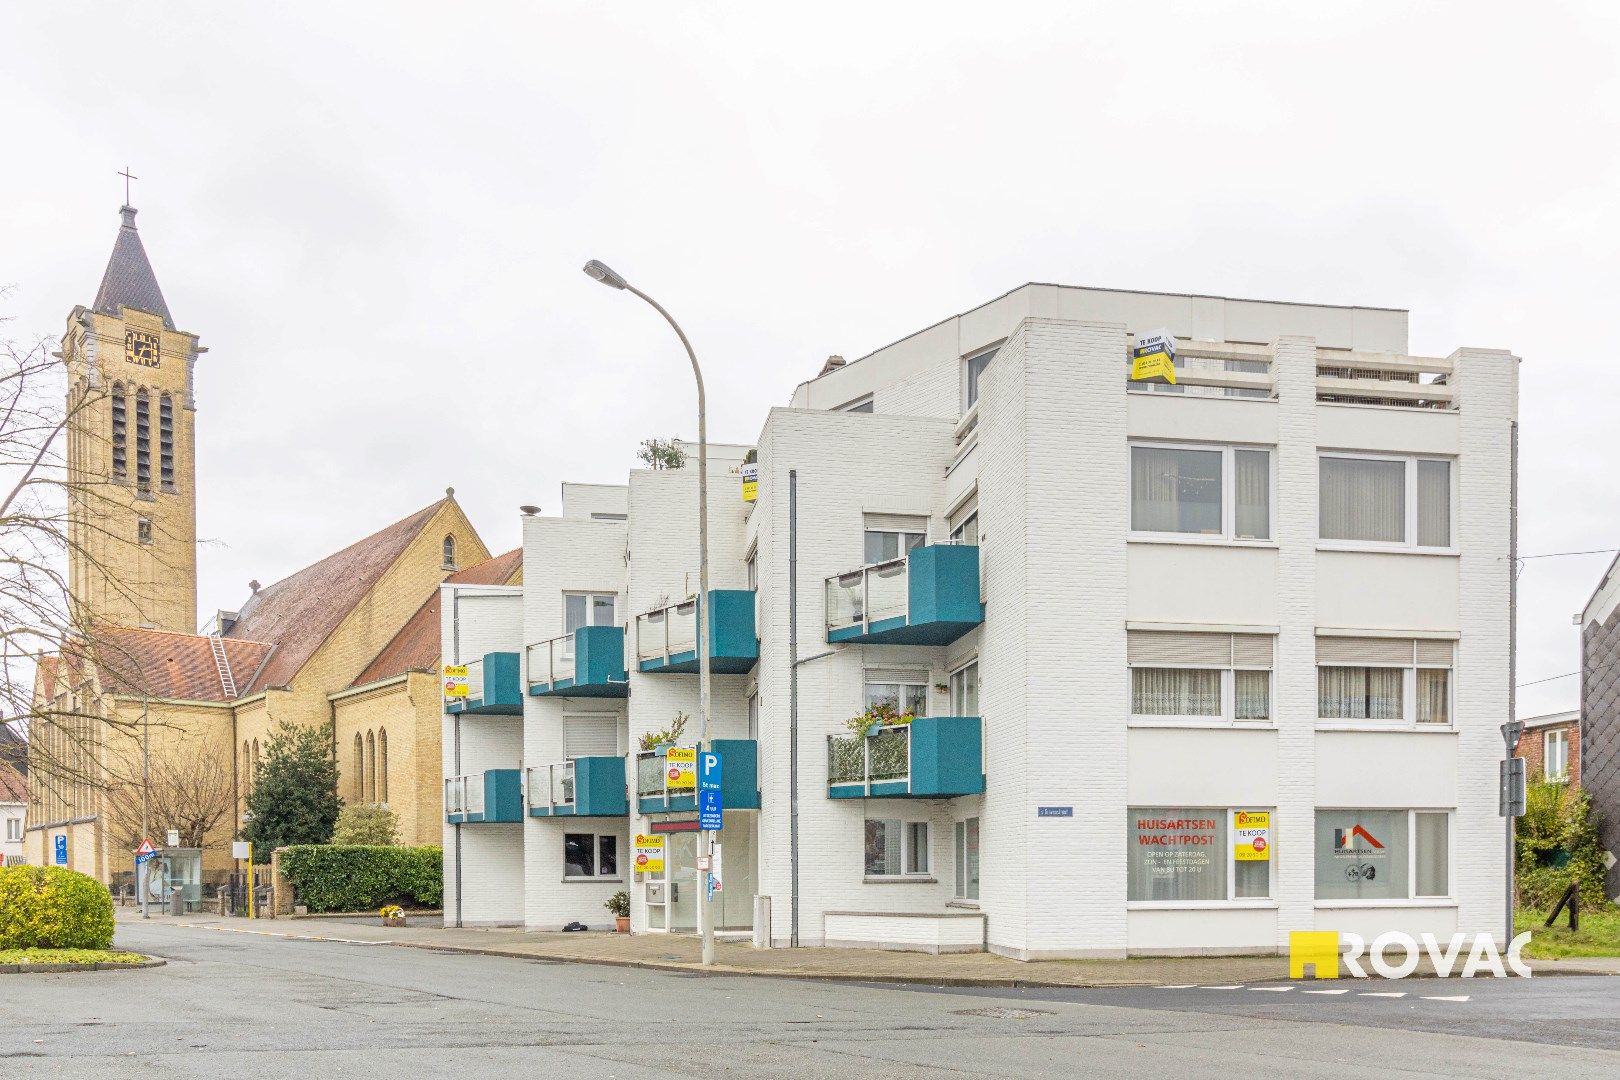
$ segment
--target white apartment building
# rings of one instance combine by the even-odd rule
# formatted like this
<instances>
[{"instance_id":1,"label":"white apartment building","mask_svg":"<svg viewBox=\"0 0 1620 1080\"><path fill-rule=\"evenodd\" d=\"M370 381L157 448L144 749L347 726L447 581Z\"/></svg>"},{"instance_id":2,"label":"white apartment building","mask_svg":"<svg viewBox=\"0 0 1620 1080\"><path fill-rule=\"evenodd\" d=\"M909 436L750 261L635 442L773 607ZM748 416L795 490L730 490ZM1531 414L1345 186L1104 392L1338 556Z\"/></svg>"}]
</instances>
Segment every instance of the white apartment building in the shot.
<instances>
[{"instance_id":1,"label":"white apartment building","mask_svg":"<svg viewBox=\"0 0 1620 1080\"><path fill-rule=\"evenodd\" d=\"M769 943L992 951L1021 959L1283 950L1291 930L1498 932L1506 915L1495 774L1508 707L1510 490L1518 360L1503 350L1462 349L1445 358L1408 356L1406 312L1028 285L798 386L790 407L770 411L757 442L758 501L742 501L739 447L710 448L715 744L725 762L716 925ZM692 797L664 788L665 758L639 746L689 714L679 746L696 742L696 473L633 472L626 487L565 486L562 516L525 518L523 587L447 590L444 656L475 663L471 697L446 716L448 922L612 926L603 901L628 890L634 933L692 931L700 889ZM1130 337L1164 327L1179 340L1177 386L1128 382ZM663 872L635 873L631 844L663 835Z\"/></svg>"}]
</instances>

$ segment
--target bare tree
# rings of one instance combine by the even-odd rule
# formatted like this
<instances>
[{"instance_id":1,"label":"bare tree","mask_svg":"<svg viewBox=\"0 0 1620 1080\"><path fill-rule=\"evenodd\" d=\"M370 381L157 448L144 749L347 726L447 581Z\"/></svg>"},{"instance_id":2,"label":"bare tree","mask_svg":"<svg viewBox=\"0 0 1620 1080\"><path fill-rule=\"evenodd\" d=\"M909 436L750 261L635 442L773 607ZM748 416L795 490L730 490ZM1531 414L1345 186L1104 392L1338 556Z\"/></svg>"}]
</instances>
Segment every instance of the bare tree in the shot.
<instances>
[{"instance_id":1,"label":"bare tree","mask_svg":"<svg viewBox=\"0 0 1620 1080\"><path fill-rule=\"evenodd\" d=\"M140 778L112 781L107 788L107 805L111 843L132 849L140 843L144 810L154 833L171 828L179 831L181 847L199 848L205 846L214 830L232 821L235 804L234 782L229 770L220 768L219 755L207 753L203 747L195 745L169 749L153 758L144 793ZM144 807L143 796L150 802Z\"/></svg>"}]
</instances>

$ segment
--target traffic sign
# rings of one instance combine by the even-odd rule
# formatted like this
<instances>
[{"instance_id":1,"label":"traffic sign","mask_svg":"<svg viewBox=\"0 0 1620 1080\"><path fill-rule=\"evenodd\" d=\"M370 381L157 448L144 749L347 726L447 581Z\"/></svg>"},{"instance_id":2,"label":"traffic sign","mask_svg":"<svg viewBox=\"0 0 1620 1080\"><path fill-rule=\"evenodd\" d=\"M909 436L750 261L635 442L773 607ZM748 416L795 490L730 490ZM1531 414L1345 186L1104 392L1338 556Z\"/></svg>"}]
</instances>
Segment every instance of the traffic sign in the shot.
<instances>
[{"instance_id":1,"label":"traffic sign","mask_svg":"<svg viewBox=\"0 0 1620 1080\"><path fill-rule=\"evenodd\" d=\"M723 824L722 801L720 789L704 789L699 792L699 828L704 831L721 831Z\"/></svg>"},{"instance_id":2,"label":"traffic sign","mask_svg":"<svg viewBox=\"0 0 1620 1080\"><path fill-rule=\"evenodd\" d=\"M64 834L57 834L54 839L54 860L56 865L67 865L68 843L67 836Z\"/></svg>"},{"instance_id":3,"label":"traffic sign","mask_svg":"<svg viewBox=\"0 0 1620 1080\"><path fill-rule=\"evenodd\" d=\"M698 785L700 790L719 790L721 786L722 772L722 760L720 755L713 751L704 751L699 755L698 770Z\"/></svg>"},{"instance_id":4,"label":"traffic sign","mask_svg":"<svg viewBox=\"0 0 1620 1080\"><path fill-rule=\"evenodd\" d=\"M145 838L135 852L137 856L145 855L149 856L153 854L155 850L153 843L149 838Z\"/></svg>"}]
</instances>

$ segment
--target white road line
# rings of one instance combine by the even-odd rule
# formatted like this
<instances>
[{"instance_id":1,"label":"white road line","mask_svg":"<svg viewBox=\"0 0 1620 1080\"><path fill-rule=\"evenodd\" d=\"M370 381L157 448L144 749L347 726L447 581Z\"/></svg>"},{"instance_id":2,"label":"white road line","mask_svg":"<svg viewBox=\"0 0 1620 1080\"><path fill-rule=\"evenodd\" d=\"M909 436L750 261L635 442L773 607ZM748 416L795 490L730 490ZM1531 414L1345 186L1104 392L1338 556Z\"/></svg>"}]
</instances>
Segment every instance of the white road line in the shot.
<instances>
[{"instance_id":1,"label":"white road line","mask_svg":"<svg viewBox=\"0 0 1620 1080\"><path fill-rule=\"evenodd\" d=\"M1241 984L1229 985L1199 986L1198 988L1204 989L1221 990L1239 990L1245 987Z\"/></svg>"},{"instance_id":2,"label":"white road line","mask_svg":"<svg viewBox=\"0 0 1620 1080\"><path fill-rule=\"evenodd\" d=\"M1158 987L1158 989L1170 990L1173 989L1181 989L1194 988L1198 984L1176 984L1174 985L1167 985Z\"/></svg>"},{"instance_id":3,"label":"white road line","mask_svg":"<svg viewBox=\"0 0 1620 1080\"><path fill-rule=\"evenodd\" d=\"M1380 998L1393 998L1398 999L1407 996L1405 992L1359 992L1357 996Z\"/></svg>"},{"instance_id":4,"label":"white road line","mask_svg":"<svg viewBox=\"0 0 1620 1080\"><path fill-rule=\"evenodd\" d=\"M1303 993L1321 995L1341 995L1349 993L1349 989L1326 989L1324 990L1305 990Z\"/></svg>"},{"instance_id":5,"label":"white road line","mask_svg":"<svg viewBox=\"0 0 1620 1080\"><path fill-rule=\"evenodd\" d=\"M1263 992L1288 992L1297 988L1294 986L1284 986L1276 987L1251 987L1252 990Z\"/></svg>"},{"instance_id":6,"label":"white road line","mask_svg":"<svg viewBox=\"0 0 1620 1080\"><path fill-rule=\"evenodd\" d=\"M1470 996L1424 996L1423 1000L1455 1002L1466 1002L1470 1000Z\"/></svg>"}]
</instances>

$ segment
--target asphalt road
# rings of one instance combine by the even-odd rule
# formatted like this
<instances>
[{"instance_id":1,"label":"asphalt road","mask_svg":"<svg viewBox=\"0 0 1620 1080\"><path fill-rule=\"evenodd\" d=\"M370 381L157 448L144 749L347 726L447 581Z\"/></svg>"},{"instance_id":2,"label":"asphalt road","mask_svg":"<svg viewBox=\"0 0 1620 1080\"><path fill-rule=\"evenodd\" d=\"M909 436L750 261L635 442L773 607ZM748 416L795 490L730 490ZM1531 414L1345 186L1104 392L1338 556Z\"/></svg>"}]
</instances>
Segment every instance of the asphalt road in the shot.
<instances>
[{"instance_id":1,"label":"asphalt road","mask_svg":"<svg viewBox=\"0 0 1620 1080\"><path fill-rule=\"evenodd\" d=\"M1620 1074L1620 977L1576 977L1502 981L1421 980L1345 987L1346 993L1306 995L1323 984L1285 989L941 990L690 975L254 936L200 928L122 925L118 944L168 958L168 967L139 972L0 977L0 1077L387 1078L484 1078L822 1077L1275 1075L1343 1079L1346 1075L1615 1077Z\"/></svg>"}]
</instances>

